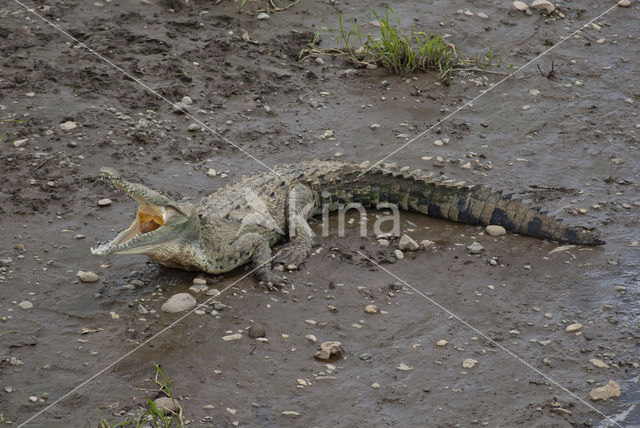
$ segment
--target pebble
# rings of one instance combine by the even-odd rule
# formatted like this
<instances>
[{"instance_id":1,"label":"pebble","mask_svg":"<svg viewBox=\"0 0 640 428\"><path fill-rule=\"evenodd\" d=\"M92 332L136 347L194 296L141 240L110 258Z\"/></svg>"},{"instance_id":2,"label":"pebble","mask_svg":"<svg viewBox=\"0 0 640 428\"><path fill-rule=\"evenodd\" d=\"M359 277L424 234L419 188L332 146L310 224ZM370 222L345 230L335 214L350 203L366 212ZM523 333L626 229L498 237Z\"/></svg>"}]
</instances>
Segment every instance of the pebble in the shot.
<instances>
[{"instance_id":1,"label":"pebble","mask_svg":"<svg viewBox=\"0 0 640 428\"><path fill-rule=\"evenodd\" d=\"M613 380L610 380L607 385L593 389L588 393L592 401L605 400L612 398L620 397L621 391L619 384Z\"/></svg>"},{"instance_id":2,"label":"pebble","mask_svg":"<svg viewBox=\"0 0 640 428\"><path fill-rule=\"evenodd\" d=\"M161 397L154 400L156 407L165 415L173 413L178 411L179 407L178 403L173 399L169 397Z\"/></svg>"},{"instance_id":3,"label":"pebble","mask_svg":"<svg viewBox=\"0 0 640 428\"><path fill-rule=\"evenodd\" d=\"M371 360L372 356L370 353L366 352L359 355L359 359L364 360L362 361L367 361Z\"/></svg>"},{"instance_id":4,"label":"pebble","mask_svg":"<svg viewBox=\"0 0 640 428\"><path fill-rule=\"evenodd\" d=\"M555 9L555 5L549 1L547 0L534 0L531 4L531 8L534 9L543 11L548 14L552 13Z\"/></svg>"},{"instance_id":5,"label":"pebble","mask_svg":"<svg viewBox=\"0 0 640 428\"><path fill-rule=\"evenodd\" d=\"M35 95L35 93L33 92L29 92L25 93L25 96L30 97L34 97Z\"/></svg>"},{"instance_id":6,"label":"pebble","mask_svg":"<svg viewBox=\"0 0 640 428\"><path fill-rule=\"evenodd\" d=\"M71 121L67 121L59 125L60 128L65 131L70 131L76 128L77 128L77 124L75 122Z\"/></svg>"},{"instance_id":7,"label":"pebble","mask_svg":"<svg viewBox=\"0 0 640 428\"><path fill-rule=\"evenodd\" d=\"M374 389L380 389L380 387L381 387L379 383L375 382L376 383L372 383L371 386Z\"/></svg>"},{"instance_id":8,"label":"pebble","mask_svg":"<svg viewBox=\"0 0 640 428\"><path fill-rule=\"evenodd\" d=\"M189 108L188 105L183 102L178 102L174 104L173 105L173 110L172 108L173 113L180 114L185 114L183 113L188 112Z\"/></svg>"},{"instance_id":9,"label":"pebble","mask_svg":"<svg viewBox=\"0 0 640 428\"><path fill-rule=\"evenodd\" d=\"M371 314L375 314L379 312L379 310L378 306L374 304L370 304L370 305L365 306L364 310L366 311L364 312Z\"/></svg>"},{"instance_id":10,"label":"pebble","mask_svg":"<svg viewBox=\"0 0 640 428\"><path fill-rule=\"evenodd\" d=\"M187 293L177 293L169 298L161 307L161 311L169 313L176 313L185 311L190 309L196 306L197 302L195 298L191 294Z\"/></svg>"},{"instance_id":11,"label":"pebble","mask_svg":"<svg viewBox=\"0 0 640 428\"><path fill-rule=\"evenodd\" d=\"M183 96L183 97L180 102L188 106L192 104L193 102L193 100L188 96Z\"/></svg>"},{"instance_id":12,"label":"pebble","mask_svg":"<svg viewBox=\"0 0 640 428\"><path fill-rule=\"evenodd\" d=\"M26 310L33 308L34 305L29 301L26 300L19 303L18 306L23 309Z\"/></svg>"},{"instance_id":13,"label":"pebble","mask_svg":"<svg viewBox=\"0 0 640 428\"><path fill-rule=\"evenodd\" d=\"M404 255L402 251L398 249L397 249L395 250L394 251L394 255L396 259L400 260L404 259Z\"/></svg>"},{"instance_id":14,"label":"pebble","mask_svg":"<svg viewBox=\"0 0 640 428\"><path fill-rule=\"evenodd\" d=\"M462 362L462 367L466 369L469 369L474 367L478 362L477 360L470 358L466 359Z\"/></svg>"},{"instance_id":15,"label":"pebble","mask_svg":"<svg viewBox=\"0 0 640 428\"><path fill-rule=\"evenodd\" d=\"M480 13L477 13L477 16L484 19L488 19L489 17L486 13L482 12L478 12Z\"/></svg>"},{"instance_id":16,"label":"pebble","mask_svg":"<svg viewBox=\"0 0 640 428\"><path fill-rule=\"evenodd\" d=\"M99 280L99 276L94 272L90 271L84 271L80 270L76 273L81 282L87 283L91 283L96 282Z\"/></svg>"},{"instance_id":17,"label":"pebble","mask_svg":"<svg viewBox=\"0 0 640 428\"><path fill-rule=\"evenodd\" d=\"M207 297L208 296L217 296L221 294L219 290L214 288L210 289L206 292Z\"/></svg>"},{"instance_id":18,"label":"pebble","mask_svg":"<svg viewBox=\"0 0 640 428\"><path fill-rule=\"evenodd\" d=\"M484 248L480 243L476 242L475 242L470 245L466 247L470 254L480 254L484 249Z\"/></svg>"},{"instance_id":19,"label":"pebble","mask_svg":"<svg viewBox=\"0 0 640 428\"><path fill-rule=\"evenodd\" d=\"M317 342L317 338L316 336L312 334L307 334L309 335L305 335L305 339L309 342L311 343L315 343Z\"/></svg>"},{"instance_id":20,"label":"pebble","mask_svg":"<svg viewBox=\"0 0 640 428\"><path fill-rule=\"evenodd\" d=\"M200 125L196 123L191 123L188 127L188 131L191 132L195 132L200 130Z\"/></svg>"},{"instance_id":21,"label":"pebble","mask_svg":"<svg viewBox=\"0 0 640 428\"><path fill-rule=\"evenodd\" d=\"M266 20L270 18L270 15L266 13L262 12L257 15L257 19L260 20Z\"/></svg>"},{"instance_id":22,"label":"pebble","mask_svg":"<svg viewBox=\"0 0 640 428\"><path fill-rule=\"evenodd\" d=\"M199 284L193 284L193 285L189 287L189 290L195 293L200 293L208 290L208 286L207 285Z\"/></svg>"},{"instance_id":23,"label":"pebble","mask_svg":"<svg viewBox=\"0 0 640 428\"><path fill-rule=\"evenodd\" d=\"M28 139L19 139L21 140L17 140L12 143L15 148L18 148L24 146L28 141Z\"/></svg>"},{"instance_id":24,"label":"pebble","mask_svg":"<svg viewBox=\"0 0 640 428\"><path fill-rule=\"evenodd\" d=\"M98 202L98 205L104 207L104 206L108 206L112 204L112 202L110 199L106 198L102 199L101 198Z\"/></svg>"},{"instance_id":25,"label":"pebble","mask_svg":"<svg viewBox=\"0 0 640 428\"><path fill-rule=\"evenodd\" d=\"M420 246L417 242L407 235L403 234L399 241L398 246L399 249L405 251L414 251L419 250Z\"/></svg>"},{"instance_id":26,"label":"pebble","mask_svg":"<svg viewBox=\"0 0 640 428\"><path fill-rule=\"evenodd\" d=\"M489 235L495 237L503 235L507 233L505 228L503 226L495 225L490 225L485 228L485 232Z\"/></svg>"},{"instance_id":27,"label":"pebble","mask_svg":"<svg viewBox=\"0 0 640 428\"><path fill-rule=\"evenodd\" d=\"M315 353L314 356L316 359L325 360L329 360L333 356L340 356L342 352L342 343L337 341L328 341L320 344L320 350Z\"/></svg>"},{"instance_id":28,"label":"pebble","mask_svg":"<svg viewBox=\"0 0 640 428\"><path fill-rule=\"evenodd\" d=\"M620 7L629 7L631 5L631 1L629 0L622 0L617 3L617 5Z\"/></svg>"},{"instance_id":29,"label":"pebble","mask_svg":"<svg viewBox=\"0 0 640 428\"><path fill-rule=\"evenodd\" d=\"M295 411L282 411L281 414L285 416L300 416L301 414L299 412Z\"/></svg>"},{"instance_id":30,"label":"pebble","mask_svg":"<svg viewBox=\"0 0 640 428\"><path fill-rule=\"evenodd\" d=\"M583 326L579 323L572 323L565 328L565 332L574 332L580 330L582 327Z\"/></svg>"},{"instance_id":31,"label":"pebble","mask_svg":"<svg viewBox=\"0 0 640 428\"><path fill-rule=\"evenodd\" d=\"M592 364L592 365L598 368L609 368L609 365L603 361L599 359L595 358L593 358L588 361Z\"/></svg>"},{"instance_id":32,"label":"pebble","mask_svg":"<svg viewBox=\"0 0 640 428\"><path fill-rule=\"evenodd\" d=\"M38 401L38 398L35 396L30 396L29 399L30 402L34 403Z\"/></svg>"},{"instance_id":33,"label":"pebble","mask_svg":"<svg viewBox=\"0 0 640 428\"><path fill-rule=\"evenodd\" d=\"M409 366L408 365L404 363L400 363L396 368L397 370L402 371L409 371L414 369L413 367Z\"/></svg>"},{"instance_id":34,"label":"pebble","mask_svg":"<svg viewBox=\"0 0 640 428\"><path fill-rule=\"evenodd\" d=\"M390 241L386 239L380 239L377 241L379 245L386 247L388 247L390 245Z\"/></svg>"},{"instance_id":35,"label":"pebble","mask_svg":"<svg viewBox=\"0 0 640 428\"><path fill-rule=\"evenodd\" d=\"M251 325L251 326L248 330L248 336L255 339L256 338L266 337L266 330L264 326L256 323L256 324Z\"/></svg>"},{"instance_id":36,"label":"pebble","mask_svg":"<svg viewBox=\"0 0 640 428\"><path fill-rule=\"evenodd\" d=\"M370 125L370 129L374 130L380 128L381 126L381 125L377 123L374 123Z\"/></svg>"},{"instance_id":37,"label":"pebble","mask_svg":"<svg viewBox=\"0 0 640 428\"><path fill-rule=\"evenodd\" d=\"M437 346L442 347L446 346L448 343L448 341L443 339L439 340L436 344Z\"/></svg>"},{"instance_id":38,"label":"pebble","mask_svg":"<svg viewBox=\"0 0 640 428\"><path fill-rule=\"evenodd\" d=\"M522 1L515 1L514 0L513 5L516 9L520 11L525 12L529 10L529 6L525 3Z\"/></svg>"},{"instance_id":39,"label":"pebble","mask_svg":"<svg viewBox=\"0 0 640 428\"><path fill-rule=\"evenodd\" d=\"M427 249L435 246L435 242L430 240L422 240L420 243L421 246L425 249Z\"/></svg>"},{"instance_id":40,"label":"pebble","mask_svg":"<svg viewBox=\"0 0 640 428\"><path fill-rule=\"evenodd\" d=\"M530 95L535 96L540 95L541 92L537 89L532 89L529 91Z\"/></svg>"},{"instance_id":41,"label":"pebble","mask_svg":"<svg viewBox=\"0 0 640 428\"><path fill-rule=\"evenodd\" d=\"M242 338L242 334L238 333L234 333L234 334L227 335L222 337L222 340L225 341L234 341L239 340Z\"/></svg>"}]
</instances>

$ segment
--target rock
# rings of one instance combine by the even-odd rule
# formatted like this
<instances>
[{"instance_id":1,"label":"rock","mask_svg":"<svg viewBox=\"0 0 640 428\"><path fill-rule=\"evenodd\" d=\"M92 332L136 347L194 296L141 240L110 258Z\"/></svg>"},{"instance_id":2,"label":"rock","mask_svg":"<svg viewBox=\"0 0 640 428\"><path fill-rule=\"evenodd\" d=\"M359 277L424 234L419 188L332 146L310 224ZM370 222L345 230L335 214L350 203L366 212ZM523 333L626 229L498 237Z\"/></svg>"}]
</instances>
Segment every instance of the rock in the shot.
<instances>
[{"instance_id":1,"label":"rock","mask_svg":"<svg viewBox=\"0 0 640 428\"><path fill-rule=\"evenodd\" d=\"M38 401L38 398L35 396L30 396L29 399L30 402L34 403Z\"/></svg>"},{"instance_id":2,"label":"rock","mask_svg":"<svg viewBox=\"0 0 640 428\"><path fill-rule=\"evenodd\" d=\"M266 13L262 12L257 15L257 19L260 20L268 20L270 17L270 15Z\"/></svg>"},{"instance_id":3,"label":"rock","mask_svg":"<svg viewBox=\"0 0 640 428\"><path fill-rule=\"evenodd\" d=\"M563 245L565 246L560 246L552 250L548 253L549 255L560 252L565 251L567 251L571 249L576 248L576 245Z\"/></svg>"},{"instance_id":4,"label":"rock","mask_svg":"<svg viewBox=\"0 0 640 428\"><path fill-rule=\"evenodd\" d=\"M534 0L531 4L531 8L533 9L540 10L548 14L552 13L555 9L555 5L549 1L547 0Z\"/></svg>"},{"instance_id":5,"label":"rock","mask_svg":"<svg viewBox=\"0 0 640 428\"><path fill-rule=\"evenodd\" d=\"M282 411L281 414L285 416L294 416L294 417L302 415L298 412L296 411L292 411L288 410L290 411Z\"/></svg>"},{"instance_id":6,"label":"rock","mask_svg":"<svg viewBox=\"0 0 640 428\"><path fill-rule=\"evenodd\" d=\"M192 104L193 103L192 99L188 96L183 96L183 97L180 102L188 106Z\"/></svg>"},{"instance_id":7,"label":"rock","mask_svg":"<svg viewBox=\"0 0 640 428\"><path fill-rule=\"evenodd\" d=\"M463 360L462 366L463 368L468 369L473 368L478 362L477 360L470 358Z\"/></svg>"},{"instance_id":8,"label":"rock","mask_svg":"<svg viewBox=\"0 0 640 428\"><path fill-rule=\"evenodd\" d=\"M376 389L380 389L380 387L381 387L379 383L376 382L371 384L371 388Z\"/></svg>"},{"instance_id":9,"label":"rock","mask_svg":"<svg viewBox=\"0 0 640 428\"><path fill-rule=\"evenodd\" d=\"M610 380L607 385L593 389L588 393L592 401L605 400L612 398L620 397L621 393L620 387L618 383L612 380Z\"/></svg>"},{"instance_id":10,"label":"rock","mask_svg":"<svg viewBox=\"0 0 640 428\"><path fill-rule=\"evenodd\" d=\"M477 13L477 16L484 19L488 19L489 17L486 13L482 12L478 12L480 13Z\"/></svg>"},{"instance_id":11,"label":"rock","mask_svg":"<svg viewBox=\"0 0 640 428\"><path fill-rule=\"evenodd\" d=\"M398 249L397 249L395 250L394 251L394 255L396 259L400 260L404 259L404 255L402 251Z\"/></svg>"},{"instance_id":12,"label":"rock","mask_svg":"<svg viewBox=\"0 0 640 428\"><path fill-rule=\"evenodd\" d=\"M343 351L341 342L335 341L327 341L320 344L320 350L315 353L314 356L317 359L324 360L328 360L332 357L339 357Z\"/></svg>"},{"instance_id":13,"label":"rock","mask_svg":"<svg viewBox=\"0 0 640 428\"><path fill-rule=\"evenodd\" d=\"M435 246L435 242L430 240L422 240L420 243L421 247L425 249L427 249Z\"/></svg>"},{"instance_id":14,"label":"rock","mask_svg":"<svg viewBox=\"0 0 640 428\"><path fill-rule=\"evenodd\" d=\"M507 233L506 229L502 226L496 225L490 225L485 228L485 232L489 235L495 237L503 235Z\"/></svg>"},{"instance_id":15,"label":"rock","mask_svg":"<svg viewBox=\"0 0 640 428\"><path fill-rule=\"evenodd\" d=\"M182 102L178 102L174 104L173 105L173 110L172 108L173 113L179 114L183 114L187 112L188 112L189 108L188 105Z\"/></svg>"},{"instance_id":16,"label":"rock","mask_svg":"<svg viewBox=\"0 0 640 428\"><path fill-rule=\"evenodd\" d=\"M599 359L595 358L593 358L588 361L592 364L592 365L598 368L609 368L609 365L603 361Z\"/></svg>"},{"instance_id":17,"label":"rock","mask_svg":"<svg viewBox=\"0 0 640 428\"><path fill-rule=\"evenodd\" d=\"M256 324L258 323L251 325L249 329L248 330L248 337L256 339L254 338L266 337L266 332L265 327L261 324Z\"/></svg>"},{"instance_id":18,"label":"rock","mask_svg":"<svg viewBox=\"0 0 640 428\"><path fill-rule=\"evenodd\" d=\"M234 333L236 334L232 334L224 336L222 338L223 341L234 341L239 340L242 338L242 334L238 333Z\"/></svg>"},{"instance_id":19,"label":"rock","mask_svg":"<svg viewBox=\"0 0 640 428\"><path fill-rule=\"evenodd\" d=\"M173 399L169 397L161 397L154 400L155 406L165 415L175 413L179 410L180 407L177 402Z\"/></svg>"},{"instance_id":20,"label":"rock","mask_svg":"<svg viewBox=\"0 0 640 428\"><path fill-rule=\"evenodd\" d=\"M91 283L96 282L99 280L99 276L94 272L90 271L84 271L80 270L76 273L81 282L87 283Z\"/></svg>"},{"instance_id":21,"label":"rock","mask_svg":"<svg viewBox=\"0 0 640 428\"><path fill-rule=\"evenodd\" d=\"M196 132L200 130L200 125L196 123L191 123L188 127L188 131L191 132Z\"/></svg>"},{"instance_id":22,"label":"rock","mask_svg":"<svg viewBox=\"0 0 640 428\"><path fill-rule=\"evenodd\" d=\"M209 168L207 172L207 175L210 177L216 177L217 175L217 171L215 169L211 168Z\"/></svg>"},{"instance_id":23,"label":"rock","mask_svg":"<svg viewBox=\"0 0 640 428\"><path fill-rule=\"evenodd\" d=\"M221 294L219 290L214 288L210 289L206 292L207 297L208 296L213 296L215 297Z\"/></svg>"},{"instance_id":24,"label":"rock","mask_svg":"<svg viewBox=\"0 0 640 428\"><path fill-rule=\"evenodd\" d=\"M102 199L101 198L98 202L98 205L102 207L111 205L112 203L112 201L110 199L106 198Z\"/></svg>"},{"instance_id":25,"label":"rock","mask_svg":"<svg viewBox=\"0 0 640 428\"><path fill-rule=\"evenodd\" d=\"M389 240L385 239L378 239L377 241L379 245L386 247L388 247L390 244Z\"/></svg>"},{"instance_id":26,"label":"rock","mask_svg":"<svg viewBox=\"0 0 640 428\"><path fill-rule=\"evenodd\" d=\"M437 346L442 347L446 346L448 343L448 341L443 339L441 340L439 340L436 344Z\"/></svg>"},{"instance_id":27,"label":"rock","mask_svg":"<svg viewBox=\"0 0 640 428\"><path fill-rule=\"evenodd\" d=\"M16 140L12 143L15 148L18 148L24 146L28 141L28 139L19 139L21 140Z\"/></svg>"},{"instance_id":28,"label":"rock","mask_svg":"<svg viewBox=\"0 0 640 428\"><path fill-rule=\"evenodd\" d=\"M414 251L418 250L420 246L417 242L407 235L403 234L399 241L398 246L399 249L405 251Z\"/></svg>"},{"instance_id":29,"label":"rock","mask_svg":"<svg viewBox=\"0 0 640 428\"><path fill-rule=\"evenodd\" d=\"M374 123L370 125L370 129L374 130L376 129L378 129L382 126L381 125L377 123Z\"/></svg>"},{"instance_id":30,"label":"rock","mask_svg":"<svg viewBox=\"0 0 640 428\"><path fill-rule=\"evenodd\" d=\"M372 355L370 353L366 352L359 355L359 359L364 361L368 361L372 359Z\"/></svg>"},{"instance_id":31,"label":"rock","mask_svg":"<svg viewBox=\"0 0 640 428\"><path fill-rule=\"evenodd\" d=\"M189 290L197 294L198 293L205 292L208 290L208 286L203 284L193 284L193 285L189 287Z\"/></svg>"},{"instance_id":32,"label":"rock","mask_svg":"<svg viewBox=\"0 0 640 428\"><path fill-rule=\"evenodd\" d=\"M187 293L177 293L169 298L161 307L161 311L169 313L176 313L185 311L190 309L196 306L197 302L195 298L191 294Z\"/></svg>"},{"instance_id":33,"label":"rock","mask_svg":"<svg viewBox=\"0 0 640 428\"><path fill-rule=\"evenodd\" d=\"M537 89L530 89L529 93L531 94L529 95L536 96L540 95L541 92Z\"/></svg>"},{"instance_id":34,"label":"rock","mask_svg":"<svg viewBox=\"0 0 640 428\"><path fill-rule=\"evenodd\" d=\"M513 5L516 9L520 11L525 12L529 10L529 6L525 3L522 1L515 1L514 0Z\"/></svg>"},{"instance_id":35,"label":"rock","mask_svg":"<svg viewBox=\"0 0 640 428\"><path fill-rule=\"evenodd\" d=\"M17 305L21 308L25 310L27 310L33 308L34 305L29 301L25 300L26 301L22 301Z\"/></svg>"},{"instance_id":36,"label":"rock","mask_svg":"<svg viewBox=\"0 0 640 428\"><path fill-rule=\"evenodd\" d=\"M565 328L565 332L574 332L580 330L582 327L583 326L579 323L572 323Z\"/></svg>"},{"instance_id":37,"label":"rock","mask_svg":"<svg viewBox=\"0 0 640 428\"><path fill-rule=\"evenodd\" d=\"M71 121L67 121L59 125L60 128L65 131L70 131L76 128L77 128L77 124L75 122Z\"/></svg>"},{"instance_id":38,"label":"rock","mask_svg":"<svg viewBox=\"0 0 640 428\"><path fill-rule=\"evenodd\" d=\"M400 363L396 368L397 370L402 371L408 371L413 370L413 367L409 366L408 365L404 363Z\"/></svg>"},{"instance_id":39,"label":"rock","mask_svg":"<svg viewBox=\"0 0 640 428\"><path fill-rule=\"evenodd\" d=\"M470 245L466 247L470 254L480 254L484 249L484 248L480 243L476 242L475 242Z\"/></svg>"},{"instance_id":40,"label":"rock","mask_svg":"<svg viewBox=\"0 0 640 428\"><path fill-rule=\"evenodd\" d=\"M364 310L366 311L364 312L371 314L375 314L379 312L379 308L375 304L372 304L365 306Z\"/></svg>"},{"instance_id":41,"label":"rock","mask_svg":"<svg viewBox=\"0 0 640 428\"><path fill-rule=\"evenodd\" d=\"M617 5L620 7L630 7L631 3L631 1L629 0L622 0L617 3Z\"/></svg>"},{"instance_id":42,"label":"rock","mask_svg":"<svg viewBox=\"0 0 640 428\"><path fill-rule=\"evenodd\" d=\"M317 338L316 336L312 334L307 334L309 335L305 335L305 339L309 342L311 343L315 343L317 342Z\"/></svg>"}]
</instances>

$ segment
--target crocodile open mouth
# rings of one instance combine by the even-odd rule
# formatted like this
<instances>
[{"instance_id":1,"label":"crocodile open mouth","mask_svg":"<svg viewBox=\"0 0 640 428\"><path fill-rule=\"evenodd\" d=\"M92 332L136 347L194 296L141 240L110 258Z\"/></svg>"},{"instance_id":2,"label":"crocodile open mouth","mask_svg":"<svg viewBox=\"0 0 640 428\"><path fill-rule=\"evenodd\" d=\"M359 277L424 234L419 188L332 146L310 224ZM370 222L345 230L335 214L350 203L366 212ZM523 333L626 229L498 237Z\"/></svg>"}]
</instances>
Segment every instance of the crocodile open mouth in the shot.
<instances>
[{"instance_id":1,"label":"crocodile open mouth","mask_svg":"<svg viewBox=\"0 0 640 428\"><path fill-rule=\"evenodd\" d=\"M152 205L143 203L139 205L137 212L136 218L130 227L121 236L119 235L117 240L112 243L117 246L124 244L138 236L157 230L165 224L167 219L167 212L164 208L160 208Z\"/></svg>"}]
</instances>

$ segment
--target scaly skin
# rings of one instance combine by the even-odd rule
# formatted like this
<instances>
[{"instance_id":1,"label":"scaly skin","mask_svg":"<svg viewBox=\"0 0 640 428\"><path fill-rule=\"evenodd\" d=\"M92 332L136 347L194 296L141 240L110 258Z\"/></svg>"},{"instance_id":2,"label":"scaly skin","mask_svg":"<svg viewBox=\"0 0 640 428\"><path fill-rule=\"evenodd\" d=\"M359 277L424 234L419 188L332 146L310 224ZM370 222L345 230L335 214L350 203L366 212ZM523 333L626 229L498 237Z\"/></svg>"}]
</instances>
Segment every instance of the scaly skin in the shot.
<instances>
[{"instance_id":1,"label":"scaly skin","mask_svg":"<svg viewBox=\"0 0 640 428\"><path fill-rule=\"evenodd\" d=\"M280 284L271 269L271 247L286 236L290 240L277 261L298 265L307 258L314 238L306 220L321 212L323 205L331 211L352 202L361 203L366 209L382 203L396 204L400 209L474 225L502 225L507 231L565 243L591 245L603 244L594 230L568 225L549 216L522 200L515 199L481 185L469 186L419 171L409 173L407 168L398 168L391 164L374 168L362 174L366 167L338 162L315 160L275 167L280 177L272 173L256 173L231 186L219 190L195 204L176 201L142 185L128 182L112 169L102 168L102 175L140 204L137 217L130 227L119 234L111 241L92 248L92 254L144 254L166 266L215 274L227 272L252 260L258 280L270 286Z\"/></svg>"}]
</instances>

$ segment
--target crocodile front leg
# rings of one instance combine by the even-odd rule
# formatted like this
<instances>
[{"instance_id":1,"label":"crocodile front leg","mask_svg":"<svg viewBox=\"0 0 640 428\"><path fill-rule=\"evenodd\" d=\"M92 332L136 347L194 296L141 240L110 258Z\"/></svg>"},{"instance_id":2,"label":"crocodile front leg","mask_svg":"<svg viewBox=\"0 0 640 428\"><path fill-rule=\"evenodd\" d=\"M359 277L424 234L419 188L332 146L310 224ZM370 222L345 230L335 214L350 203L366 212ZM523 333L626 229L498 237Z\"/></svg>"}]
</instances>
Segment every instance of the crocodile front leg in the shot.
<instances>
[{"instance_id":1,"label":"crocodile front leg","mask_svg":"<svg viewBox=\"0 0 640 428\"><path fill-rule=\"evenodd\" d=\"M229 251L229 257L232 257L243 262L252 261L253 267L255 269L254 274L258 281L272 291L279 288L283 285L283 281L271 270L272 252L269 243L264 237L257 233L245 233L231 244Z\"/></svg>"},{"instance_id":2,"label":"crocodile front leg","mask_svg":"<svg viewBox=\"0 0 640 428\"><path fill-rule=\"evenodd\" d=\"M313 244L313 233L307 221L315 205L315 199L312 191L309 187L299 184L289 190L288 201L288 209L287 214L289 241L282 249L276 261L288 265L293 265L298 266L307 259Z\"/></svg>"}]
</instances>

